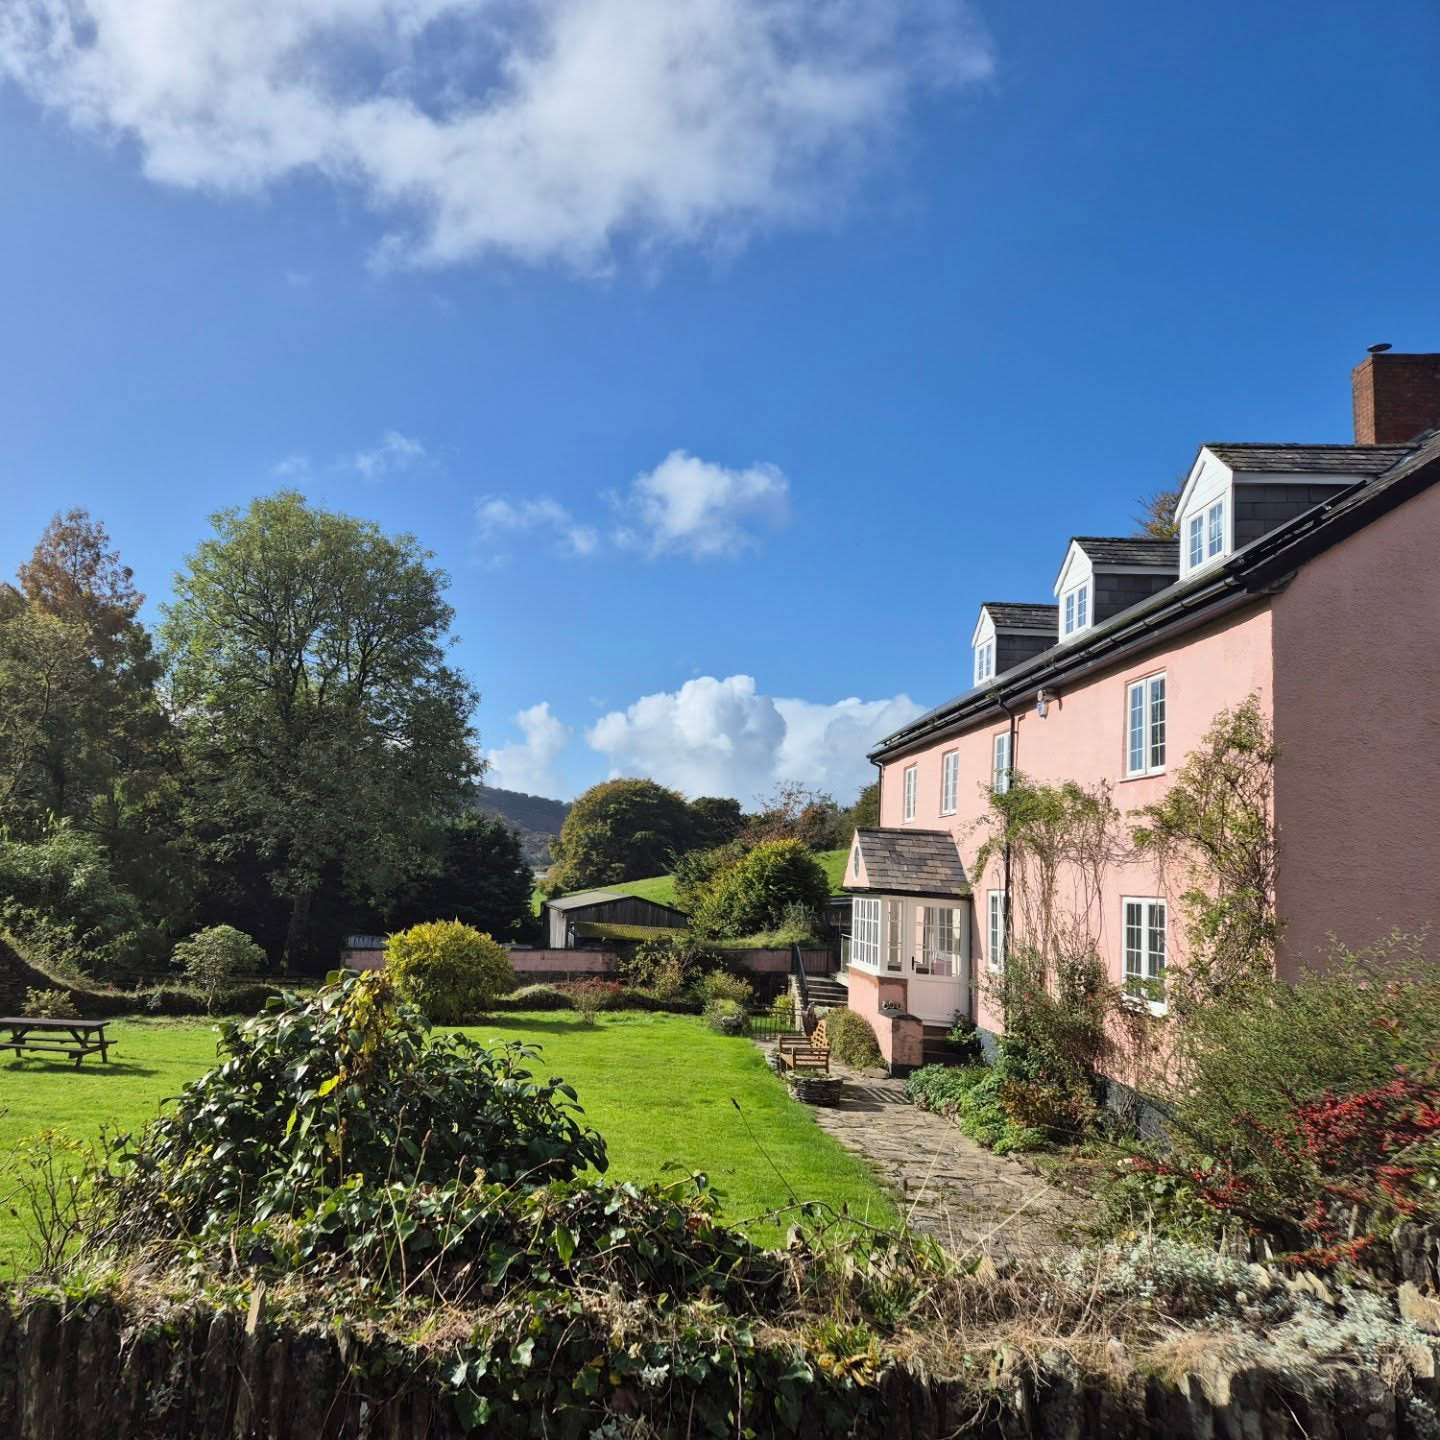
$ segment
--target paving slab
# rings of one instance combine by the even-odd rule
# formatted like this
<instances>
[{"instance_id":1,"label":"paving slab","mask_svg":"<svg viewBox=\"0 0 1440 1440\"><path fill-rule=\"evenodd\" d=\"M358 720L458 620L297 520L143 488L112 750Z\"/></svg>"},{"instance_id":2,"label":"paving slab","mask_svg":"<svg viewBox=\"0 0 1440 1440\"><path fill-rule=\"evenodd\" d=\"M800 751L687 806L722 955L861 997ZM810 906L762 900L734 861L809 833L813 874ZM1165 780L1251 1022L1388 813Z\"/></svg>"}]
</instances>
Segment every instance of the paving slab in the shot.
<instances>
[{"instance_id":1,"label":"paving slab","mask_svg":"<svg viewBox=\"0 0 1440 1440\"><path fill-rule=\"evenodd\" d=\"M905 1098L902 1081L888 1077L863 1075L835 1066L835 1073L845 1076L844 1094L838 1105L811 1107L817 1123L851 1150L869 1160L894 1190L901 1214L916 1229L938 1239L955 1252L978 1251L998 1260L1067 1248L1079 1219L1078 1202L1011 1157L997 1156L962 1133L952 1119L919 1109Z\"/></svg>"}]
</instances>

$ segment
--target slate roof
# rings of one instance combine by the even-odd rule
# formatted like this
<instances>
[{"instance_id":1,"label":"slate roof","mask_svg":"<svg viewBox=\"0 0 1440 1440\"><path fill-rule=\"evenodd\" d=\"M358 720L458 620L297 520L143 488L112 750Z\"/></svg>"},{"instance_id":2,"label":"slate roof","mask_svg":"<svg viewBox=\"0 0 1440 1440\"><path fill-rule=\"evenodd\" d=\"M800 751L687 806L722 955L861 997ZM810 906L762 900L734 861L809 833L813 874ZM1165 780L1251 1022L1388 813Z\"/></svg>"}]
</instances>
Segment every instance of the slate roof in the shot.
<instances>
[{"instance_id":1,"label":"slate roof","mask_svg":"<svg viewBox=\"0 0 1440 1440\"><path fill-rule=\"evenodd\" d=\"M1159 634L1174 625L1203 623L1207 613L1287 580L1298 567L1432 485L1440 484L1440 432L1437 428L1408 445L1363 447L1363 454L1386 458L1387 466L1377 477L1360 481L1237 550L1215 568L1182 580L1098 624L1088 636L1068 646L1054 646L997 677L995 684L1014 701L1033 695L1041 685L1063 685L1070 676L1147 646L1147 634ZM997 717L1004 712L992 693L973 688L935 707L881 741L866 757L876 762L913 748L937 732L953 733L975 720ZM1357 446L1213 446L1208 448L1246 451L1253 449L1287 453L1327 451L1353 454Z\"/></svg>"},{"instance_id":2,"label":"slate roof","mask_svg":"<svg viewBox=\"0 0 1440 1440\"><path fill-rule=\"evenodd\" d=\"M1230 443L1209 443L1205 447L1230 468L1243 472L1354 475L1377 475L1387 471L1415 448L1415 441L1405 445L1383 445Z\"/></svg>"},{"instance_id":3,"label":"slate roof","mask_svg":"<svg viewBox=\"0 0 1440 1440\"><path fill-rule=\"evenodd\" d=\"M1077 536L1071 538L1089 557L1093 563L1164 568L1179 569L1179 541L1141 537L1101 537Z\"/></svg>"},{"instance_id":4,"label":"slate roof","mask_svg":"<svg viewBox=\"0 0 1440 1440\"><path fill-rule=\"evenodd\" d=\"M620 893L601 890L592 890L553 898L544 902L548 906L562 911L590 906L628 898Z\"/></svg>"},{"instance_id":5,"label":"slate roof","mask_svg":"<svg viewBox=\"0 0 1440 1440\"><path fill-rule=\"evenodd\" d=\"M997 631L1042 631L1052 635L1058 632L1058 605L1002 602L985 602L982 607L990 616Z\"/></svg>"},{"instance_id":6,"label":"slate roof","mask_svg":"<svg viewBox=\"0 0 1440 1440\"><path fill-rule=\"evenodd\" d=\"M946 830L890 829L857 829L856 841L859 845L870 892L919 895L941 898L962 898L970 894L970 887L953 837Z\"/></svg>"}]
</instances>

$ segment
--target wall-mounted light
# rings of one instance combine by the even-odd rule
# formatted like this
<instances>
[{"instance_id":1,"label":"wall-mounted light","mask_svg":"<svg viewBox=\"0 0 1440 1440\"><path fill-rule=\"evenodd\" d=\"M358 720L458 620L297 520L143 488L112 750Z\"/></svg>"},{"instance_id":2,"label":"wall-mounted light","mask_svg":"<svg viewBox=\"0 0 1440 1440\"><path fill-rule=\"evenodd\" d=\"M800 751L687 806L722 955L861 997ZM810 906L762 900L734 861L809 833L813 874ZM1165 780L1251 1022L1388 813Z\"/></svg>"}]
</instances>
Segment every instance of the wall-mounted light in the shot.
<instances>
[{"instance_id":1,"label":"wall-mounted light","mask_svg":"<svg viewBox=\"0 0 1440 1440\"><path fill-rule=\"evenodd\" d=\"M1042 688L1037 692L1036 701L1036 714L1042 719L1046 717L1049 703L1055 698L1052 692Z\"/></svg>"}]
</instances>

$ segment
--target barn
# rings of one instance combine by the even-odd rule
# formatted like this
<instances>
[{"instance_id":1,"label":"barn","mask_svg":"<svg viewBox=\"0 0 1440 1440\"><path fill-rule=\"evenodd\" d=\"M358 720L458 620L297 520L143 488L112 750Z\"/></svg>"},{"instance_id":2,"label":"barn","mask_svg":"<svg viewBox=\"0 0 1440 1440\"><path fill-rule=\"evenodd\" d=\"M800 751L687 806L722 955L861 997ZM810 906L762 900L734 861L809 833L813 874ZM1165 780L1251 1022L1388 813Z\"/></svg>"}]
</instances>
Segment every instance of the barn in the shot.
<instances>
[{"instance_id":1,"label":"barn","mask_svg":"<svg viewBox=\"0 0 1440 1440\"><path fill-rule=\"evenodd\" d=\"M689 916L674 907L635 896L604 890L593 890L554 898L544 903L544 942L550 949L569 949L612 940L643 940L656 932L685 929L689 924Z\"/></svg>"}]
</instances>

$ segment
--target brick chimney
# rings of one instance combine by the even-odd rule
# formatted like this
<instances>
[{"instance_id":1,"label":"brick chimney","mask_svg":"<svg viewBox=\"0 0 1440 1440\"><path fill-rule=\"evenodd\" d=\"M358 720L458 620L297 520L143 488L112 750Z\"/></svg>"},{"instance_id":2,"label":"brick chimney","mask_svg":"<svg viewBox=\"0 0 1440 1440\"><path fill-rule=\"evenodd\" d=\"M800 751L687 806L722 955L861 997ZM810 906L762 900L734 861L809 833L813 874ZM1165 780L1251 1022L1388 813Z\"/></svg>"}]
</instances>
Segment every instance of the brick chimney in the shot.
<instances>
[{"instance_id":1,"label":"brick chimney","mask_svg":"<svg viewBox=\"0 0 1440 1440\"><path fill-rule=\"evenodd\" d=\"M1403 444L1440 424L1440 354L1408 354L1372 351L1352 372L1355 444Z\"/></svg>"}]
</instances>

